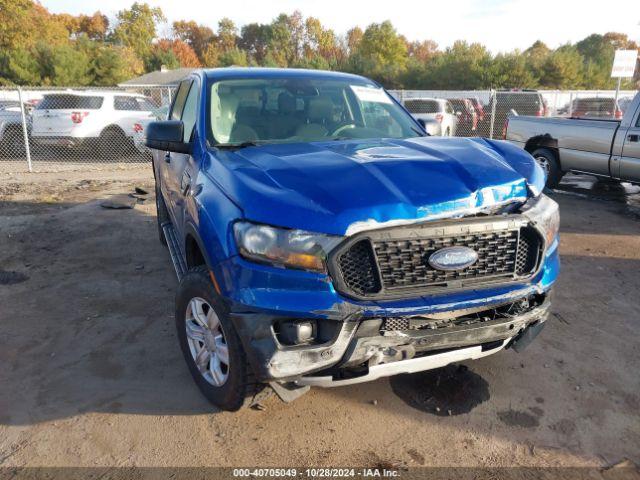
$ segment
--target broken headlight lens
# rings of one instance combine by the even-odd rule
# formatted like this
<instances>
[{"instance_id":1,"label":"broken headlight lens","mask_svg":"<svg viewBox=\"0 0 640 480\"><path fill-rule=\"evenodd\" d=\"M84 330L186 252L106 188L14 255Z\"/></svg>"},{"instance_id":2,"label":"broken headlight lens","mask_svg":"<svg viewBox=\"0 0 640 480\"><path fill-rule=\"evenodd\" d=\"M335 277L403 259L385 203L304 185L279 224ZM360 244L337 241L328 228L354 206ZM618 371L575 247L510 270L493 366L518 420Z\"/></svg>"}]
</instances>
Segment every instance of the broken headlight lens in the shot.
<instances>
[{"instance_id":1,"label":"broken headlight lens","mask_svg":"<svg viewBox=\"0 0 640 480\"><path fill-rule=\"evenodd\" d=\"M234 223L234 234L240 255L245 258L257 262L270 264L276 266L320 272L326 272L326 259L329 252L342 241L342 237L314 233L298 230L286 229L242 221Z\"/></svg>"},{"instance_id":2,"label":"broken headlight lens","mask_svg":"<svg viewBox=\"0 0 640 480\"><path fill-rule=\"evenodd\" d=\"M554 239L558 233L560 224L559 207L557 203L546 195L542 194L537 197L529 200L521 209L522 214L538 227L543 232L547 246L551 245Z\"/></svg>"}]
</instances>

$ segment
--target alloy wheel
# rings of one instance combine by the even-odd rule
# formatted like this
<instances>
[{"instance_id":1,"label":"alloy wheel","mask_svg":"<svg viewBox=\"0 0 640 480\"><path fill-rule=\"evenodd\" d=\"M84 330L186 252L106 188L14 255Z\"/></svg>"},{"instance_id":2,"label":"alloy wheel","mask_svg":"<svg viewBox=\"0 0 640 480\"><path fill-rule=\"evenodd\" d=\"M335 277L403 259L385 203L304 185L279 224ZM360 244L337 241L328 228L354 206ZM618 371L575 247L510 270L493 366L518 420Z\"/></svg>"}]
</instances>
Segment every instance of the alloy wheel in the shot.
<instances>
[{"instance_id":1,"label":"alloy wheel","mask_svg":"<svg viewBox=\"0 0 640 480\"><path fill-rule=\"evenodd\" d=\"M187 307L185 324L187 340L192 357L200 373L207 382L216 387L222 386L228 380L230 364L228 347L222 326L216 313L207 301L198 297L191 299Z\"/></svg>"}]
</instances>

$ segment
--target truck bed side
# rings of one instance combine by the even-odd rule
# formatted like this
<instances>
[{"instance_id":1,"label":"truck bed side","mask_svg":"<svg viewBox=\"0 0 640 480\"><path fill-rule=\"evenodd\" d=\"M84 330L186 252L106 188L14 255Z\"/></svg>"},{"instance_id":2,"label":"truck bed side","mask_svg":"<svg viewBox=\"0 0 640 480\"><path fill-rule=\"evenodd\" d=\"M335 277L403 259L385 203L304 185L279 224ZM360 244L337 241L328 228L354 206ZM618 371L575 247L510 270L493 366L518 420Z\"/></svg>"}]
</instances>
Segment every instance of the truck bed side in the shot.
<instances>
[{"instance_id":1,"label":"truck bed side","mask_svg":"<svg viewBox=\"0 0 640 480\"><path fill-rule=\"evenodd\" d=\"M612 120L596 120L561 118L546 118L518 116L510 117L507 132L506 139L532 153L536 148L545 147L553 149L558 153L561 169L565 171L573 170L609 176L610 172L610 158L613 139L620 125L620 121Z\"/></svg>"}]
</instances>

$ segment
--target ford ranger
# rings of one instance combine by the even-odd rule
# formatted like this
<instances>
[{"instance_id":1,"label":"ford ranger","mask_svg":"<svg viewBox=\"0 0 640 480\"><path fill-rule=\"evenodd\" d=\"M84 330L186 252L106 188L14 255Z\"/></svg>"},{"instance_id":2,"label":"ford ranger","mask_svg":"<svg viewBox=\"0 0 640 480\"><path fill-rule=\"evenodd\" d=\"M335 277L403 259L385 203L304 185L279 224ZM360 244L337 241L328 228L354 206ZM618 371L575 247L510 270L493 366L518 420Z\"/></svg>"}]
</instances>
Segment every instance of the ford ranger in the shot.
<instances>
[{"instance_id":1,"label":"ford ranger","mask_svg":"<svg viewBox=\"0 0 640 480\"><path fill-rule=\"evenodd\" d=\"M636 183L640 183L640 92L628 107L622 119L550 118L527 116L509 116L506 131L506 139L531 153L547 173L547 185L553 188L559 183L565 173L569 171L589 174L611 179Z\"/></svg>"},{"instance_id":2,"label":"ford ranger","mask_svg":"<svg viewBox=\"0 0 640 480\"><path fill-rule=\"evenodd\" d=\"M543 194L544 172L527 152L508 143L477 138L429 138L418 122L378 84L360 76L331 72L282 69L230 68L195 71L178 86L167 119L146 126L146 145L152 150L160 240L167 245L179 280L175 311L178 339L191 374L203 394L221 409L236 410L267 386L288 402L314 386L325 387L354 384L397 374L417 372L487 356L506 348L523 349L544 327L550 304L549 292L559 272L558 243L558 204Z\"/></svg>"}]
</instances>

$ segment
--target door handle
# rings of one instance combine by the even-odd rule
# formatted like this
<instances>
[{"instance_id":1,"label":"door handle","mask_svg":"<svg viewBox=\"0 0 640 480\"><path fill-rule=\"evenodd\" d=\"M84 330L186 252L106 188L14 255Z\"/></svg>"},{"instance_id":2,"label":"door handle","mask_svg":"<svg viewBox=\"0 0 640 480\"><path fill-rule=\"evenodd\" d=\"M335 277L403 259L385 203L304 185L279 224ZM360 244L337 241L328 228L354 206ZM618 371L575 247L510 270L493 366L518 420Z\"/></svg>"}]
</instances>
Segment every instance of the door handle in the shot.
<instances>
[{"instance_id":1,"label":"door handle","mask_svg":"<svg viewBox=\"0 0 640 480\"><path fill-rule=\"evenodd\" d=\"M166 163L170 163L171 159L171 154L170 152L166 152L164 156L164 159Z\"/></svg>"},{"instance_id":2,"label":"door handle","mask_svg":"<svg viewBox=\"0 0 640 480\"><path fill-rule=\"evenodd\" d=\"M640 135L636 134L629 134L627 137L628 141L636 143L640 141Z\"/></svg>"}]
</instances>

